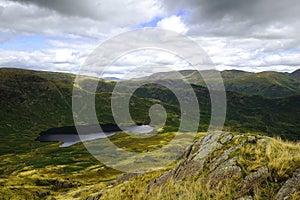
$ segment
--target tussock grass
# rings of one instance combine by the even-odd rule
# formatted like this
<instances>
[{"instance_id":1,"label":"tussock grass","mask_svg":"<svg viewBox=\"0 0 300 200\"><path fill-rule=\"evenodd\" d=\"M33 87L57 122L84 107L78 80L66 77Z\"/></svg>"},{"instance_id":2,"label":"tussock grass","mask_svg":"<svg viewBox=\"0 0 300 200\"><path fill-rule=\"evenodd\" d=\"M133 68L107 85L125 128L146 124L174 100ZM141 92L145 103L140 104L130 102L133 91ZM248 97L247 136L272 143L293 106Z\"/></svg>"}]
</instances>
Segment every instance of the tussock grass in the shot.
<instances>
[{"instance_id":1,"label":"tussock grass","mask_svg":"<svg viewBox=\"0 0 300 200\"><path fill-rule=\"evenodd\" d=\"M300 142L289 142L279 139L266 138L258 140L260 142L247 143L238 151L230 156L238 156L238 165L242 168L243 176L242 178L231 178L213 188L209 182L205 181L206 176L209 172L203 171L197 178L193 177L187 180L176 182L171 178L165 185L151 188L149 192L145 192L147 189L148 183L159 176L163 172L157 173L158 172L149 173L145 175L141 175L132 179L128 182L121 184L109 189L103 194L102 199L141 199L150 200L159 199L170 200L177 199L182 200L191 199L199 200L222 199L236 199L240 197L240 192L243 185L243 177L259 169L260 167L267 166L270 172L270 177L259 185L253 186L254 190L252 194L256 200L267 199L273 199L280 188L300 165ZM300 193L297 192L290 196L290 199L295 200L300 198Z\"/></svg>"},{"instance_id":2,"label":"tussock grass","mask_svg":"<svg viewBox=\"0 0 300 200\"><path fill-rule=\"evenodd\" d=\"M269 169L273 172L275 178L279 180L288 178L295 169L300 167L300 142L291 142L283 141L282 139L278 138L276 139L271 139L266 148L266 155L269 161L268 164Z\"/></svg>"}]
</instances>

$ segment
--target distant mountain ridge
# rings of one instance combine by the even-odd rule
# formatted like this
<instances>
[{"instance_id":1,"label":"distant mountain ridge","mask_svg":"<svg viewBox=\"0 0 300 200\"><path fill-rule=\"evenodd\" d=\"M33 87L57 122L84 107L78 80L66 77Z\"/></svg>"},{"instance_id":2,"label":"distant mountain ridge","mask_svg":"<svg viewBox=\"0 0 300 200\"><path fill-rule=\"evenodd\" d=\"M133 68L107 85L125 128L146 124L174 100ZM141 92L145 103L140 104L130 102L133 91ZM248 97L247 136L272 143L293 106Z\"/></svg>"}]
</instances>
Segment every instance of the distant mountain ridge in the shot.
<instances>
[{"instance_id":1,"label":"distant mountain ridge","mask_svg":"<svg viewBox=\"0 0 300 200\"><path fill-rule=\"evenodd\" d=\"M225 87L227 91L232 91L237 92L248 95L259 95L264 97L271 98L285 97L300 93L300 71L299 69L292 73L274 72L270 71L255 73L237 70L229 70L221 71L220 73L223 79ZM192 70L182 70L184 71L179 71L188 82L192 84L200 85L205 87L206 85L203 79L198 71ZM177 72L171 72L163 72L154 74L147 77L140 78L134 80L141 80L146 79L150 80L163 79L175 79ZM208 70L200 72L205 75L207 79L211 79L211 77L213 70Z\"/></svg>"}]
</instances>

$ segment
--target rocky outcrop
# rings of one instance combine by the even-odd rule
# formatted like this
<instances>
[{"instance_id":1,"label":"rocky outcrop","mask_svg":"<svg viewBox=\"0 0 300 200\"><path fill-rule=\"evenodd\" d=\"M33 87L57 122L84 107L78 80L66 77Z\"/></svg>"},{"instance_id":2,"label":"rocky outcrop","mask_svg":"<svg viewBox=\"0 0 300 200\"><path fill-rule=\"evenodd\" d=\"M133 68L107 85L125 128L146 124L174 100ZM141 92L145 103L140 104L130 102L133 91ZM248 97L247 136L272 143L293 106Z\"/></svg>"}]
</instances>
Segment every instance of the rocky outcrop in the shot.
<instances>
[{"instance_id":1,"label":"rocky outcrop","mask_svg":"<svg viewBox=\"0 0 300 200\"><path fill-rule=\"evenodd\" d=\"M151 181L143 191L147 195L152 195L156 191L167 191L171 184L177 184L184 187L194 187L203 186L202 191L207 190L219 192L225 191L229 189L230 195L230 199L239 200L251 200L259 198L282 200L291 199L297 198L300 192L300 167L292 175L289 171L287 175L291 177L285 182L280 182L274 179L275 169L269 163L271 158L267 156L267 149L271 147L269 146L274 140L266 136L262 136L255 134L234 134L226 132L218 132L216 133L209 133L205 136L196 140L193 144L186 149L179 161L174 168L164 173ZM124 174L118 177L113 186L124 183L137 176L144 172Z\"/></svg>"},{"instance_id":2,"label":"rocky outcrop","mask_svg":"<svg viewBox=\"0 0 300 200\"><path fill-rule=\"evenodd\" d=\"M269 172L267 167L262 167L256 171L251 173L245 177L243 186L242 191L245 193L256 189L256 187L260 185L263 182L269 177Z\"/></svg>"},{"instance_id":3,"label":"rocky outcrop","mask_svg":"<svg viewBox=\"0 0 300 200\"><path fill-rule=\"evenodd\" d=\"M285 183L278 192L276 196L275 197L276 200L284 200L289 199L289 195L293 195L292 194L298 191L299 193L300 189L300 168L298 168L294 173L292 177L285 182Z\"/></svg>"},{"instance_id":4,"label":"rocky outcrop","mask_svg":"<svg viewBox=\"0 0 300 200\"><path fill-rule=\"evenodd\" d=\"M212 188L217 186L218 184L222 184L226 183L227 180L230 179L242 176L241 169L237 164L237 157L232 158L224 162L214 170L207 176L207 182L208 180Z\"/></svg>"},{"instance_id":5,"label":"rocky outcrop","mask_svg":"<svg viewBox=\"0 0 300 200\"><path fill-rule=\"evenodd\" d=\"M168 171L161 176L153 180L148 186L147 191L151 191L151 188L164 185L168 180L172 179L176 182L185 180L191 177L195 177L205 171L208 174L203 182L209 183L211 188L224 184L230 180L237 180L241 185L239 199L253 199L249 194L252 194L256 187L258 187L270 176L268 168L264 166L248 174L243 174L242 170L238 163L238 157L234 154L244 146L247 143L251 144L261 142L260 140L267 140L267 137L252 135L236 135L226 132L218 132L216 133L209 133L203 138L198 139L185 153L182 159L173 170Z\"/></svg>"},{"instance_id":6,"label":"rocky outcrop","mask_svg":"<svg viewBox=\"0 0 300 200\"><path fill-rule=\"evenodd\" d=\"M57 179L51 180L43 180L37 179L39 180L36 180L35 184L38 186L51 186L51 190L55 190L55 191L60 189L67 188L71 188L75 186L75 184L68 181L61 181Z\"/></svg>"},{"instance_id":7,"label":"rocky outcrop","mask_svg":"<svg viewBox=\"0 0 300 200\"><path fill-rule=\"evenodd\" d=\"M198 139L185 153L182 159L176 166L174 170L171 170L164 174L160 177L156 179L151 183L149 185L148 189L155 186L163 185L168 179L172 178L175 180L181 180L187 177L199 174L204 167L212 153L222 148L226 142L230 142L234 136L229 133L225 132L220 132L216 133L212 133L208 134L203 138ZM233 148L224 153L222 156L214 160L214 164L211 164L212 168L215 168L222 164L226 165L225 161L228 159L229 154L239 147L233 147ZM230 165L230 169L231 170L236 172L240 170L235 167ZM213 177L218 176L216 171L214 175L213 173L209 176ZM231 165L232 161L226 164ZM229 167L228 165L223 167ZM222 168L222 166L219 167ZM218 169L220 171L222 170Z\"/></svg>"}]
</instances>

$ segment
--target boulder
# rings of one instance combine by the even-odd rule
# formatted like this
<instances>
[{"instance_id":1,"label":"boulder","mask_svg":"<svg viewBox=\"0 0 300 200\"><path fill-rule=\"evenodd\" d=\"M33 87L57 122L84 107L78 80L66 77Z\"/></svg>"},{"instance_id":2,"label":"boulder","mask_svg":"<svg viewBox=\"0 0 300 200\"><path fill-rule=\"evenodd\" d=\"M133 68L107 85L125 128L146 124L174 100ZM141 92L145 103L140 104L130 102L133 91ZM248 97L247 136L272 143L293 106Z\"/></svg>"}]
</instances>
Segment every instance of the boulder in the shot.
<instances>
[{"instance_id":1,"label":"boulder","mask_svg":"<svg viewBox=\"0 0 300 200\"><path fill-rule=\"evenodd\" d=\"M293 174L293 176L285 182L285 183L280 189L276 195L275 198L277 200L284 200L288 199L288 196L298 191L299 193L300 191L300 168L298 168Z\"/></svg>"}]
</instances>

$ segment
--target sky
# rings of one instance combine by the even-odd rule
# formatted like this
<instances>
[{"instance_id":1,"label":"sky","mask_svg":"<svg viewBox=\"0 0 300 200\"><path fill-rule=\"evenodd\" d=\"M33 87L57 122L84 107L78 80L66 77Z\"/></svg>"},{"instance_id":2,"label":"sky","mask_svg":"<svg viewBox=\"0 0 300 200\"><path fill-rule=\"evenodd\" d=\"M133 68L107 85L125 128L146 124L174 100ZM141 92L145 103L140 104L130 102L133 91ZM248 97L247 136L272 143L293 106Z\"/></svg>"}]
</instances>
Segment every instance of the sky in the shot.
<instances>
[{"instance_id":1,"label":"sky","mask_svg":"<svg viewBox=\"0 0 300 200\"><path fill-rule=\"evenodd\" d=\"M45 0L0 0L0 67L7 67L77 73L87 58L94 49L103 42L120 34L129 31L151 27L171 30L188 37L198 43L201 48L205 50L218 70L236 69L254 72L269 71L291 72L299 68L300 64L300 20L300 4L298 0L274 1L270 0L144 0ZM115 65L111 67L107 76L118 77L123 72L135 66L147 63L162 63L176 69L185 69L190 67L188 63L170 53L144 50L139 52L126 55L119 59Z\"/></svg>"}]
</instances>

